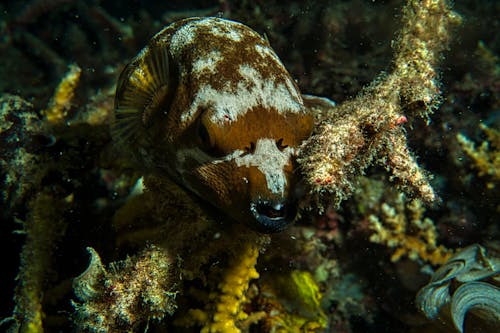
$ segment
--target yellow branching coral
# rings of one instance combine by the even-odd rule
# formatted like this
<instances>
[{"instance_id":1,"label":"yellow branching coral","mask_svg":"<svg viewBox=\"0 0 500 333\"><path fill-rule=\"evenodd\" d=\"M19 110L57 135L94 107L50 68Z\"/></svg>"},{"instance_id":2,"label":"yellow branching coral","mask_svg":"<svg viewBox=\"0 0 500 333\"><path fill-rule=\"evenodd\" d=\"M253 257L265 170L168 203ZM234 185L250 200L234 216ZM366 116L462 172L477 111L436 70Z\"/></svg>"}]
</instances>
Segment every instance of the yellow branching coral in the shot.
<instances>
[{"instance_id":1,"label":"yellow branching coral","mask_svg":"<svg viewBox=\"0 0 500 333\"><path fill-rule=\"evenodd\" d=\"M256 312L249 314L243 310L243 306L248 300L246 295L249 286L250 280L259 278L259 274L255 268L259 254L259 247L257 243L245 241L239 252L231 260L228 267L223 273L222 280L218 285L218 290L210 293L208 296L204 295L197 295L202 299L208 299L208 303L205 310L199 309L192 309L188 310L187 315L177 319L175 325L186 327L196 325L204 325L200 332L207 333L239 333L242 329L259 320L263 317L264 313Z\"/></svg>"},{"instance_id":2,"label":"yellow branching coral","mask_svg":"<svg viewBox=\"0 0 500 333\"><path fill-rule=\"evenodd\" d=\"M59 84L51 100L47 109L43 112L48 122L52 124L60 123L62 121L66 118L71 107L73 98L75 94L75 90L79 82L81 71L80 67L76 64L71 64L68 71Z\"/></svg>"},{"instance_id":3,"label":"yellow branching coral","mask_svg":"<svg viewBox=\"0 0 500 333\"><path fill-rule=\"evenodd\" d=\"M490 128L483 124L479 124L480 128L487 136L487 141L483 141L479 147L476 147L472 141L462 134L457 134L457 139L461 146L468 156L472 159L474 166L478 171L478 176L489 176L494 181L488 184L488 188L493 188L498 180L500 180L500 131Z\"/></svg>"},{"instance_id":4,"label":"yellow branching coral","mask_svg":"<svg viewBox=\"0 0 500 333\"><path fill-rule=\"evenodd\" d=\"M197 299L207 302L205 309L189 309L186 315L176 319L174 323L178 326L188 327L195 325L202 325L201 333L238 333L245 330L249 325L258 321L265 315L261 312L247 313L244 311L243 307L248 300L247 296L250 280L257 279L259 275L255 268L259 252L259 247L257 243L253 242L244 242L239 248L240 251L235 254L230 261L228 267L222 274L222 281L218 283L217 290L210 292L208 296L201 292L191 291L198 294Z\"/></svg>"},{"instance_id":5,"label":"yellow branching coral","mask_svg":"<svg viewBox=\"0 0 500 333\"><path fill-rule=\"evenodd\" d=\"M258 247L254 244L250 243L246 243L239 256L234 258L225 273L223 279L219 285L220 294L213 294L209 297L215 300L215 312L212 317L210 322L203 327L201 333L236 333L240 332L240 328L238 328L237 323L248 319L248 314L243 311L242 306L247 299L246 294L251 279L257 279L259 275L255 268L259 252Z\"/></svg>"},{"instance_id":6,"label":"yellow branching coral","mask_svg":"<svg viewBox=\"0 0 500 333\"><path fill-rule=\"evenodd\" d=\"M391 257L391 261L396 262L402 257L406 256L413 260L421 260L436 265L443 264L451 256L452 252L441 245L437 246L437 232L433 221L428 218L424 218L423 214L425 210L420 200L413 200L406 204L403 194L401 194L393 207L386 203L382 203L381 210L382 217L378 217L374 215L369 216L370 229L374 231L370 238L372 242L385 245L395 250Z\"/></svg>"},{"instance_id":7,"label":"yellow branching coral","mask_svg":"<svg viewBox=\"0 0 500 333\"><path fill-rule=\"evenodd\" d=\"M446 47L449 37L449 26L460 21L459 15L452 12L446 0L409 0L403 11L402 22L403 26L394 44L395 54L392 73L382 76L353 100L344 103L335 108L326 106L322 113L325 117L316 128L314 133L304 145L298 160L311 188L311 194L320 207L332 202L337 205L354 191L353 182L367 167L375 162L385 167L399 183L403 190L428 202L434 201L436 196L428 181L425 173L418 165L415 158L408 148L404 131L401 125L408 121L403 112L411 112L408 116L418 114L426 117L439 103L439 92L435 67L441 53Z\"/></svg>"}]
</instances>

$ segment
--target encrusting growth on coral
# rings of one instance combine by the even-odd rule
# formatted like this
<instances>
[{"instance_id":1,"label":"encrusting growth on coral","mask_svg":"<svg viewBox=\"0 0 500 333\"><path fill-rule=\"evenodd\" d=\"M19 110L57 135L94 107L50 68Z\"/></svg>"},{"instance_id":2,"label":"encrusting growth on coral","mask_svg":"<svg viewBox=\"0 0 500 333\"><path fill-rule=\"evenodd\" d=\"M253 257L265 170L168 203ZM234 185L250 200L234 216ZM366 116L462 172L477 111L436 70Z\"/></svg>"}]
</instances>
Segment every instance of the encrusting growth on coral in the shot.
<instances>
[{"instance_id":1,"label":"encrusting growth on coral","mask_svg":"<svg viewBox=\"0 0 500 333\"><path fill-rule=\"evenodd\" d=\"M75 293L82 303L74 302L76 313L76 323L80 330L94 332L120 332L137 330L140 325L151 320L160 320L167 314L172 314L176 308L175 300L176 292L171 290L174 286L172 279L175 270L172 261L165 249L151 245L137 255L120 262L111 264L108 270L104 268L98 255L95 250L88 248L92 260L87 270L74 280L74 287Z\"/></svg>"},{"instance_id":2,"label":"encrusting growth on coral","mask_svg":"<svg viewBox=\"0 0 500 333\"><path fill-rule=\"evenodd\" d=\"M429 183L426 174L418 165L415 158L407 146L403 124L409 120L406 118L417 114L426 118L439 104L439 91L435 67L439 59L440 54L448 44L450 26L460 22L460 17L450 9L447 0L410 0L403 10L402 28L393 46L395 53L392 72L382 76L355 98L325 112L325 117L316 128L314 133L302 147L299 163L309 185L314 199L320 207L332 202L337 205L353 191L356 178L371 164L378 163L392 173L392 179L396 180L403 190L428 202L435 201L437 197Z\"/></svg>"},{"instance_id":3,"label":"encrusting growth on coral","mask_svg":"<svg viewBox=\"0 0 500 333\"><path fill-rule=\"evenodd\" d=\"M488 187L493 188L496 181L500 180L500 131L490 128L484 124L480 124L479 127L487 135L487 140L483 141L479 147L476 147L472 141L462 134L457 134L457 139L461 146L468 156L472 159L474 166L478 171L478 176L489 176L494 182L488 183Z\"/></svg>"},{"instance_id":4,"label":"encrusting growth on coral","mask_svg":"<svg viewBox=\"0 0 500 333\"><path fill-rule=\"evenodd\" d=\"M62 122L66 118L71 107L71 104L74 97L76 88L80 79L81 73L80 67L76 64L70 64L68 71L61 81L56 89L47 109L43 111L49 124L56 124Z\"/></svg>"},{"instance_id":5,"label":"encrusting growth on coral","mask_svg":"<svg viewBox=\"0 0 500 333\"><path fill-rule=\"evenodd\" d=\"M421 260L436 265L442 264L448 260L452 253L442 245L437 246L437 230L432 220L422 217L425 210L420 200L416 199L406 203L403 194L400 194L398 200L394 203L397 207L393 207L386 203L382 204L381 209L383 216L379 217L372 215L369 216L369 227L374 232L370 237L370 241L375 243L384 244L390 248L394 249L391 259L392 262L398 262L404 255L413 260Z\"/></svg>"}]
</instances>

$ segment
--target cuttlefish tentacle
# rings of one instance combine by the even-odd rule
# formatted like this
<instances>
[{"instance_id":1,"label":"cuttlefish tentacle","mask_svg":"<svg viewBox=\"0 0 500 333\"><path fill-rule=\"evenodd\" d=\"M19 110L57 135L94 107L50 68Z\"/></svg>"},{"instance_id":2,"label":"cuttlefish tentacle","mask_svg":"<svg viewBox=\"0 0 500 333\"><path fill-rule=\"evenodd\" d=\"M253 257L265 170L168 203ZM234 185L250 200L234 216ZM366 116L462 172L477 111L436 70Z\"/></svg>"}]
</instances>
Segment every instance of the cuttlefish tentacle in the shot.
<instances>
[{"instance_id":1,"label":"cuttlefish tentacle","mask_svg":"<svg viewBox=\"0 0 500 333\"><path fill-rule=\"evenodd\" d=\"M253 228L263 232L279 232L296 218L297 176L294 172L295 160L300 144L311 134L314 119L307 111L298 87L266 40L243 24L219 18L190 18L173 23L161 30L124 70L119 79L115 101L115 121L113 132L116 139L131 152L146 170L166 175L236 219L247 223Z\"/></svg>"}]
</instances>

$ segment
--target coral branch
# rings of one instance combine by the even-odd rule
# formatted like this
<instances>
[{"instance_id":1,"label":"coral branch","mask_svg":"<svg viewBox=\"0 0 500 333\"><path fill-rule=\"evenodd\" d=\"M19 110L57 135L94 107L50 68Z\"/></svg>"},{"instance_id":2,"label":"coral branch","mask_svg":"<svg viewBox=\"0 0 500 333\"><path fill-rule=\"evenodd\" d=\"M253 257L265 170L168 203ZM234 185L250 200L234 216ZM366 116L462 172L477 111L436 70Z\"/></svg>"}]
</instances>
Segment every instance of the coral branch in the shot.
<instances>
[{"instance_id":1,"label":"coral branch","mask_svg":"<svg viewBox=\"0 0 500 333\"><path fill-rule=\"evenodd\" d=\"M493 182L489 184L490 187L494 187L496 182L500 179L500 131L490 128L485 125L481 124L480 127L483 132L487 135L488 139L487 141L483 141L479 147L476 147L472 141L462 134L457 134L457 139L465 153L474 161L474 166L478 171L478 176L484 176L486 175L492 178Z\"/></svg>"},{"instance_id":2,"label":"coral branch","mask_svg":"<svg viewBox=\"0 0 500 333\"><path fill-rule=\"evenodd\" d=\"M219 284L220 294L210 296L216 299L216 309L211 322L204 327L201 332L207 333L211 332L230 333L237 333L241 331L237 326L237 322L244 320L249 316L243 311L242 306L246 300L245 294L248 288L250 279L258 279L259 275L255 268L259 252L256 244L251 243L247 243L242 250L240 255L234 259L224 276L223 281Z\"/></svg>"},{"instance_id":3,"label":"coral branch","mask_svg":"<svg viewBox=\"0 0 500 333\"><path fill-rule=\"evenodd\" d=\"M437 108L440 102L436 68L442 52L447 48L450 37L449 30L451 25L455 25L461 22L460 16L451 10L447 0L412 0L404 7L402 16L403 27L394 45L395 57L393 71L386 81L387 86L384 90L394 89L401 97L403 106L410 106L415 103L423 103L424 108L419 108L420 114L425 117L433 110Z\"/></svg>"},{"instance_id":4,"label":"coral branch","mask_svg":"<svg viewBox=\"0 0 500 333\"><path fill-rule=\"evenodd\" d=\"M41 39L35 35L27 31L21 31L13 36L16 43L26 48L28 52L32 52L33 55L38 58L43 62L48 65L55 71L58 76L64 72L65 62L63 58Z\"/></svg>"},{"instance_id":5,"label":"coral branch","mask_svg":"<svg viewBox=\"0 0 500 333\"><path fill-rule=\"evenodd\" d=\"M42 303L44 291L47 287L46 285L48 274L52 266L52 255L56 248L55 243L56 245L67 228L62 215L68 202L71 198L65 201L56 199L50 194L46 192L42 192L37 195L31 204L31 214L24 224L24 231L27 236L26 242L23 248L21 256L21 267L17 279L22 282L16 287L14 317L18 325L23 326L23 332L43 332L43 319L44 315Z\"/></svg>"},{"instance_id":6,"label":"coral branch","mask_svg":"<svg viewBox=\"0 0 500 333\"><path fill-rule=\"evenodd\" d=\"M407 146L403 125L407 120L404 111L410 116L418 114L425 117L439 105L439 92L435 68L440 52L446 48L449 37L449 26L460 21L459 16L452 11L445 0L420 1L412 0L403 9L402 28L394 44L395 54L392 73L383 75L356 98L326 112L325 117L308 141L304 144L298 160L307 181L311 187L311 194L320 208L327 202L337 205L351 193L354 187L353 182L369 166L376 162L385 166L392 174L392 178L398 180L403 190L428 202L436 201L437 197Z\"/></svg>"},{"instance_id":7,"label":"coral branch","mask_svg":"<svg viewBox=\"0 0 500 333\"><path fill-rule=\"evenodd\" d=\"M75 94L75 90L80 79L81 71L80 67L76 64L71 64L68 71L59 84L47 109L43 111L49 123L54 124L60 123L68 116L68 112L72 105L72 101Z\"/></svg>"},{"instance_id":8,"label":"coral branch","mask_svg":"<svg viewBox=\"0 0 500 333\"><path fill-rule=\"evenodd\" d=\"M407 204L401 194L393 207L384 202L381 207L382 217L378 217L374 215L370 215L369 219L370 227L374 232L369 239L373 242L383 244L395 250L391 257L391 261L395 262L399 261L401 257L407 256L412 260L421 260L425 262L429 262L434 265L442 264L448 260L452 252L441 245L437 246L437 230L432 220L423 217L424 209L420 201L416 199Z\"/></svg>"},{"instance_id":9,"label":"coral branch","mask_svg":"<svg viewBox=\"0 0 500 333\"><path fill-rule=\"evenodd\" d=\"M247 300L247 292L250 280L259 278L259 275L255 268L259 252L259 245L255 242L247 241L238 246L239 251L230 259L229 266L223 273L222 280L217 286L218 290L209 294L208 297L209 302L204 310L198 309L189 309L186 315L176 320L175 324L179 326L189 327L195 325L204 325L200 332L207 333L238 333L247 328L251 324L261 319L266 315L260 312L248 313L244 311L243 307Z\"/></svg>"},{"instance_id":10,"label":"coral branch","mask_svg":"<svg viewBox=\"0 0 500 333\"><path fill-rule=\"evenodd\" d=\"M16 96L5 94L0 96L0 142L3 142L0 146L0 177L3 187L0 202L5 202L12 208L19 205L23 205L26 193L33 187L33 169L39 170L37 156L27 151L29 143L39 127L39 120L34 109L32 104ZM7 214L8 210L1 213Z\"/></svg>"}]
</instances>

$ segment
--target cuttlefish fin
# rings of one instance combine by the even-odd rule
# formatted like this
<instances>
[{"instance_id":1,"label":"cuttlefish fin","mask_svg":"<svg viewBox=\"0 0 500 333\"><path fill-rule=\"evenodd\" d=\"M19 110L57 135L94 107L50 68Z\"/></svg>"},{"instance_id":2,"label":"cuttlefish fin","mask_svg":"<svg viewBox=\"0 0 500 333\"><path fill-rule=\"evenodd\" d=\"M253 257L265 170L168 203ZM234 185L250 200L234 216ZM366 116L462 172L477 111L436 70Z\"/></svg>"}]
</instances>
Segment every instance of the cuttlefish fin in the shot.
<instances>
[{"instance_id":1,"label":"cuttlefish fin","mask_svg":"<svg viewBox=\"0 0 500 333\"><path fill-rule=\"evenodd\" d=\"M176 88L176 82L171 59L167 46L157 44L142 51L123 71L119 78L116 90L114 120L112 131L113 138L119 142L136 142L142 134L146 134L149 127L163 114L167 113ZM143 56L145 52L149 52L149 56Z\"/></svg>"}]
</instances>

